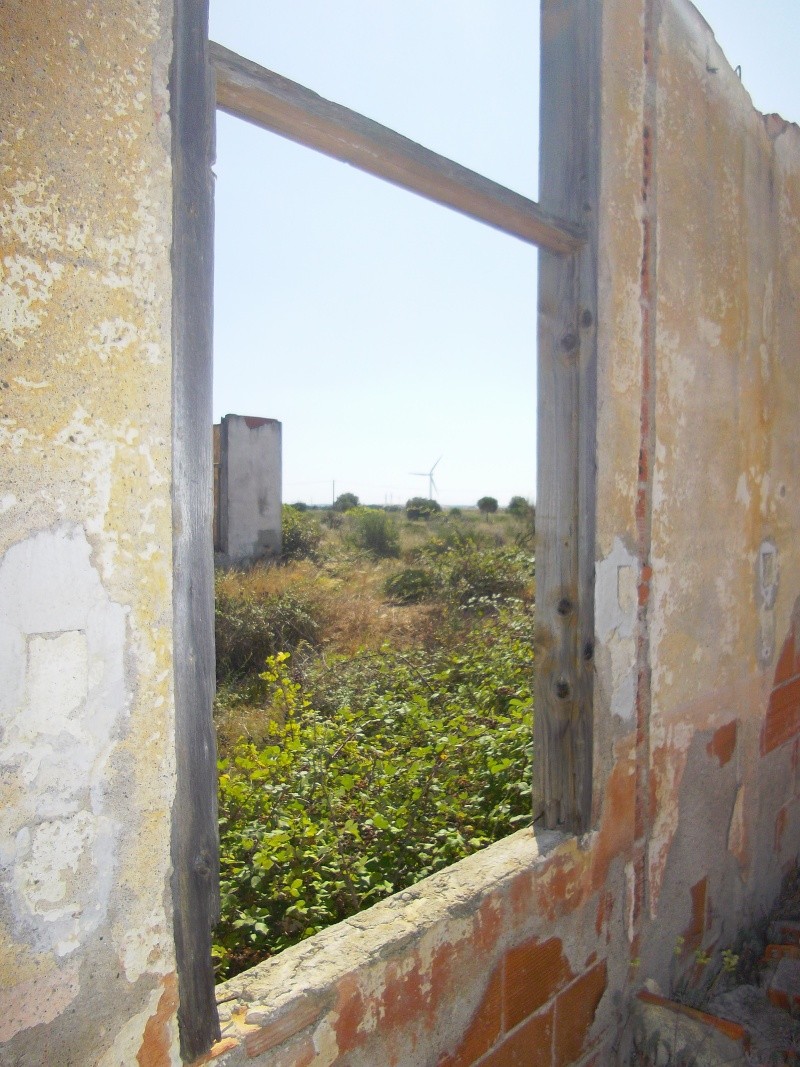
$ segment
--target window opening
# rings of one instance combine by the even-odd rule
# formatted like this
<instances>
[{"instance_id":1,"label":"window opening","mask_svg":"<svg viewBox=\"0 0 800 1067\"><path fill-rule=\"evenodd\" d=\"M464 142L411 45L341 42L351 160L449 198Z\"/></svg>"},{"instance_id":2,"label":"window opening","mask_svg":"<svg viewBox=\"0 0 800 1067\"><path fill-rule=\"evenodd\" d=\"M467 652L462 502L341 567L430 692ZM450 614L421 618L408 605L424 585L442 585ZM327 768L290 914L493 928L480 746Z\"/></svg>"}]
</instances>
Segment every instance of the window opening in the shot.
<instances>
[{"instance_id":1,"label":"window opening","mask_svg":"<svg viewBox=\"0 0 800 1067\"><path fill-rule=\"evenodd\" d=\"M529 246L282 140L222 117L218 122L217 243L219 273L238 278L243 258L253 264L234 305L223 296L224 315L239 324L232 334L250 356L239 361L226 331L216 346L216 367L228 365L219 393L265 399L248 412L282 419L285 500L304 507L286 510L285 546L299 558L281 567L218 576L217 654L221 669L216 713L223 767L221 801L223 923L216 930L221 977L243 968L530 823L533 531L526 500L534 495L535 411L535 251ZM245 136L248 173L228 174L224 164L227 134ZM351 491L373 510L319 511ZM413 498L444 510L426 520L400 510ZM242 234L229 214L247 198L249 232ZM485 436L500 408L506 430L498 441ZM475 505L484 496L496 496L500 511L481 513ZM257 320L245 340L242 321L250 304ZM234 742L237 735L252 738L254 748ZM505 510L513 496L518 496L516 515ZM234 406L218 399L218 416ZM243 618L250 595L257 610Z\"/></svg>"},{"instance_id":2,"label":"window opening","mask_svg":"<svg viewBox=\"0 0 800 1067\"><path fill-rule=\"evenodd\" d=\"M537 762L541 774L534 794L548 828L587 829L591 807L591 708L593 644L594 384L596 357L596 211L598 182L599 8L589 0L577 0L566 7L558 0L543 3L541 203L527 212L573 250L541 252L539 277L538 412L538 576ZM173 293L175 512L176 719L178 788L173 826L174 890L182 1052L187 1059L202 1051L218 1029L203 956L219 895L214 883L215 847L208 809L212 779L208 766L207 707L210 625L208 613L211 480L213 471L210 432L200 416L210 408L210 300L211 197L208 182L213 123L202 10L179 0L176 5L176 46L171 79L174 190Z\"/></svg>"}]
</instances>

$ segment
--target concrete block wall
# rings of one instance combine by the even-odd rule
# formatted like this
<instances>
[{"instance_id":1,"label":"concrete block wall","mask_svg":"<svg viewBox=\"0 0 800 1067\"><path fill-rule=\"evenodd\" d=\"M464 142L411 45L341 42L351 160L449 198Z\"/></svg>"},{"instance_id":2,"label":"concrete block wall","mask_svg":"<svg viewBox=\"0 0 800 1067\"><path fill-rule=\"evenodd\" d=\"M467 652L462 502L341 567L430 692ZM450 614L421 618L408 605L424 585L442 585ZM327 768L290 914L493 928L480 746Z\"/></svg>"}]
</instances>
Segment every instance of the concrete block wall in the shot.
<instances>
[{"instance_id":1,"label":"concrete block wall","mask_svg":"<svg viewBox=\"0 0 800 1067\"><path fill-rule=\"evenodd\" d=\"M521 833L236 978L223 992L223 1037L203 1062L298 1065L589 1064L613 1061L630 996L645 976L668 985L680 936L688 967L693 949L722 947L771 900L800 847L798 740L800 728L800 518L798 341L800 326L800 130L757 112L688 0L603 0L597 465L595 767L593 831L578 840ZM0 45L6 78L0 204L0 320L5 328L0 431L4 453L0 535L0 758L3 797L0 866L0 1060L11 1065L177 1063L169 824L174 793L172 559L170 148L168 85L172 7L160 1L31 5L11 0ZM545 0L554 17L567 0Z\"/></svg>"},{"instance_id":2,"label":"concrete block wall","mask_svg":"<svg viewBox=\"0 0 800 1067\"><path fill-rule=\"evenodd\" d=\"M228 565L248 564L262 558L280 555L282 544L281 510L282 500L282 426L278 420L228 414L215 429L219 442L218 476L215 480L215 535L219 537L215 547L219 562Z\"/></svg>"}]
</instances>

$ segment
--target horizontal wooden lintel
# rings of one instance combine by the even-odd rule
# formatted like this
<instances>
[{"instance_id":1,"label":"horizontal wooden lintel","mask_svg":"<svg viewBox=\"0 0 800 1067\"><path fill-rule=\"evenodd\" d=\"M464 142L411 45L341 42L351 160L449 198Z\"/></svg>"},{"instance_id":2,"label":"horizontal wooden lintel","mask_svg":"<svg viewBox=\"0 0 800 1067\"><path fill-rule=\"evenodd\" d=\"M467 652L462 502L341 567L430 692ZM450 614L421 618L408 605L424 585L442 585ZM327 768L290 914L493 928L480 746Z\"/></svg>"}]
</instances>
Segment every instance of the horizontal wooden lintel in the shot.
<instances>
[{"instance_id":1,"label":"horizontal wooden lintel","mask_svg":"<svg viewBox=\"0 0 800 1067\"><path fill-rule=\"evenodd\" d=\"M326 100L311 91L211 41L208 52L215 71L217 108L227 113L354 166L532 244L558 254L570 254L580 249L584 237L578 228L545 212L537 203L478 174L345 107Z\"/></svg>"}]
</instances>

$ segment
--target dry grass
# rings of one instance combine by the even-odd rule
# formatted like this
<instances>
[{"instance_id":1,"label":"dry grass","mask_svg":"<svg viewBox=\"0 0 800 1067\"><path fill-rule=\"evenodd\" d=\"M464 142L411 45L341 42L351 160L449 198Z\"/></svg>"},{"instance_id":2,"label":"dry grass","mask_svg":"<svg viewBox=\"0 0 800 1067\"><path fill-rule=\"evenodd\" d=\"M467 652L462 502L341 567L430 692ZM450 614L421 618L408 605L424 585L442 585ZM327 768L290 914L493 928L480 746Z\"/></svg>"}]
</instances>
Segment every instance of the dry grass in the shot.
<instances>
[{"instance_id":1,"label":"dry grass","mask_svg":"<svg viewBox=\"0 0 800 1067\"><path fill-rule=\"evenodd\" d=\"M441 609L434 605L397 606L387 602L383 590L385 580L399 565L395 562L356 561L344 559L331 562L322 567L309 561L292 562L284 566L259 565L247 571L230 571L218 578L219 590L229 595L259 599L292 591L307 599L319 621L323 639L322 646L325 651L349 656L361 649L376 650L387 641L401 649L428 643L433 636L440 620Z\"/></svg>"},{"instance_id":2,"label":"dry grass","mask_svg":"<svg viewBox=\"0 0 800 1067\"><path fill-rule=\"evenodd\" d=\"M284 566L260 565L246 571L229 571L217 577L218 590L232 597L258 600L291 592L306 600L319 624L322 636L320 653L350 657L360 650L377 650L386 642L401 650L428 644L433 640L441 624L441 606L434 604L399 606L388 603L382 590L387 577L399 565L395 562L359 562L352 559L331 561L322 567L309 561L292 562ZM219 750L224 752L240 737L247 737L257 744L265 742L269 711L263 686L256 677L242 683L219 686L215 708ZM303 659L303 649L295 653L295 659Z\"/></svg>"}]
</instances>

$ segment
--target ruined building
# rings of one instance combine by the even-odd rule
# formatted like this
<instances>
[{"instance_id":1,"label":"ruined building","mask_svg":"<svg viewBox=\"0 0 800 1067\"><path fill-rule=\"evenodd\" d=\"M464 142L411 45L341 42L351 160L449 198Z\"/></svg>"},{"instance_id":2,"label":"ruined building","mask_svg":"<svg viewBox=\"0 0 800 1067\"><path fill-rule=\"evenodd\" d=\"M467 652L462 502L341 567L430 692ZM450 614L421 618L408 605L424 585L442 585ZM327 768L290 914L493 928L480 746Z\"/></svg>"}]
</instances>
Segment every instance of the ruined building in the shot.
<instances>
[{"instance_id":1,"label":"ruined building","mask_svg":"<svg viewBox=\"0 0 800 1067\"><path fill-rule=\"evenodd\" d=\"M800 129L758 112L689 0L543 0L541 209L520 211L541 245L538 540L540 638L536 801L543 831L520 833L234 980L220 1038L208 944L216 906L214 805L210 347L214 87L203 0L6 1L0 45L3 90L0 288L3 485L0 495L0 819L0 1060L7 1065L166 1065L180 1060L234 1064L588 1064L610 1062L631 993L646 975L666 984L678 937L687 951L724 945L771 901L800 847L800 467ZM513 215L519 205L496 193L497 212Z\"/></svg>"}]
</instances>

